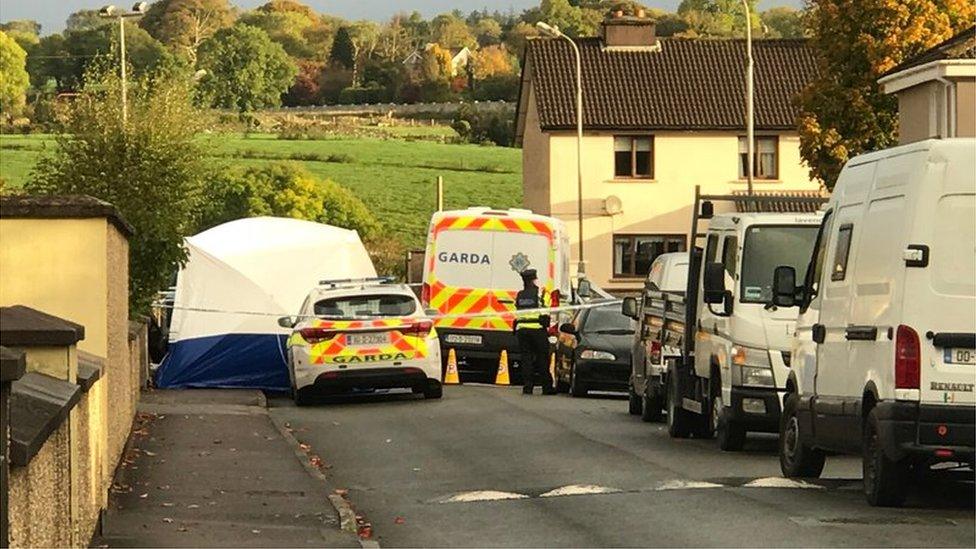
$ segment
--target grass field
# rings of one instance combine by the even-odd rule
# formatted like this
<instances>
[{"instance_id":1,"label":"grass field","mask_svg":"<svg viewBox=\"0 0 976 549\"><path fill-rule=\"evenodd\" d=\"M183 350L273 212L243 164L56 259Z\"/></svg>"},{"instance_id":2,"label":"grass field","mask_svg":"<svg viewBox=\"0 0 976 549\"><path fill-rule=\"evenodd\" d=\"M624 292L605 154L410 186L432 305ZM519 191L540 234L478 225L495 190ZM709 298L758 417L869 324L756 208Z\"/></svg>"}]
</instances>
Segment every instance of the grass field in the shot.
<instances>
[{"instance_id":1,"label":"grass field","mask_svg":"<svg viewBox=\"0 0 976 549\"><path fill-rule=\"evenodd\" d=\"M422 140L359 138L335 138L316 140L280 140L273 134L215 134L201 136L208 158L229 165L258 165L271 161L291 160L300 163L317 176L331 179L350 189L366 203L392 236L411 247L422 247L429 218L435 207L435 179L442 175L445 182L445 207L450 209L479 205L503 208L520 206L522 199L521 174L521 153L519 149L461 144L445 144ZM23 185L38 157L54 146L53 137L44 135L1 135L0 140L0 176L11 188ZM430 135L440 130L433 128L403 128L400 135Z\"/></svg>"}]
</instances>

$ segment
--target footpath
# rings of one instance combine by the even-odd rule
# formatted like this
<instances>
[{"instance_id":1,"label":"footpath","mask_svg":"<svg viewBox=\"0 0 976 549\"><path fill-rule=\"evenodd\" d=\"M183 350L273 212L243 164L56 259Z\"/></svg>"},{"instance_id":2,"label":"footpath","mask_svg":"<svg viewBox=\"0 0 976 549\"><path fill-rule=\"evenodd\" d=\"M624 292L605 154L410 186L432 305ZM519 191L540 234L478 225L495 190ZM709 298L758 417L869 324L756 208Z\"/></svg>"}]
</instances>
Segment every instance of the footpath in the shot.
<instances>
[{"instance_id":1,"label":"footpath","mask_svg":"<svg viewBox=\"0 0 976 549\"><path fill-rule=\"evenodd\" d=\"M324 476L316 473L287 429L276 428L267 411L264 395L259 391L209 390L143 392L136 424L112 488L109 507L103 519L101 535L92 544L97 547L306 547L361 547L355 532L342 529L338 509L330 501L338 500Z\"/></svg>"}]
</instances>

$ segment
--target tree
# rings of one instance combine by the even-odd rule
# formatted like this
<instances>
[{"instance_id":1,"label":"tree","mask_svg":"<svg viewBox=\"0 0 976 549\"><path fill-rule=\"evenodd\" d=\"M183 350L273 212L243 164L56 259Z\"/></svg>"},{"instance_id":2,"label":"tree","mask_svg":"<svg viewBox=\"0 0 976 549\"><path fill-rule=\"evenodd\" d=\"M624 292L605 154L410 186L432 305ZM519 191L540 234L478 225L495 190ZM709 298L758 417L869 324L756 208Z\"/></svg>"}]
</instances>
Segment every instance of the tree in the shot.
<instances>
[{"instance_id":1,"label":"tree","mask_svg":"<svg viewBox=\"0 0 976 549\"><path fill-rule=\"evenodd\" d=\"M34 46L39 45L41 25L35 21L31 20L12 20L7 22L0 24L0 31L4 32L11 38L19 44L23 49L29 53Z\"/></svg>"},{"instance_id":2,"label":"tree","mask_svg":"<svg viewBox=\"0 0 976 549\"><path fill-rule=\"evenodd\" d=\"M802 13L795 9L784 6L771 8L765 11L760 14L761 20L768 30L766 36L772 38L803 38L803 30Z\"/></svg>"},{"instance_id":3,"label":"tree","mask_svg":"<svg viewBox=\"0 0 976 549\"><path fill-rule=\"evenodd\" d=\"M26 71L26 51L4 32L0 30L0 114L10 117L18 115L25 103L26 97L26 91L29 85L29 77Z\"/></svg>"},{"instance_id":4,"label":"tree","mask_svg":"<svg viewBox=\"0 0 976 549\"><path fill-rule=\"evenodd\" d=\"M501 25L496 19L487 17L478 20L474 26L474 31L478 44L482 47L499 44L503 33Z\"/></svg>"},{"instance_id":5,"label":"tree","mask_svg":"<svg viewBox=\"0 0 976 549\"><path fill-rule=\"evenodd\" d=\"M273 0L256 9L246 13L240 18L239 22L260 28L266 32L272 40L281 44L289 55L298 59L306 59L325 60L331 47L335 30L331 19L324 19L308 6L292 0Z\"/></svg>"},{"instance_id":6,"label":"tree","mask_svg":"<svg viewBox=\"0 0 976 549\"><path fill-rule=\"evenodd\" d=\"M197 66L208 72L200 82L201 95L214 107L235 109L242 113L265 107L275 107L280 105L282 96L292 84L297 73L297 68L281 46L271 40L265 32L255 27L239 24L219 31L200 46Z\"/></svg>"},{"instance_id":7,"label":"tree","mask_svg":"<svg viewBox=\"0 0 976 549\"><path fill-rule=\"evenodd\" d=\"M104 25L96 28L79 31L67 31L62 35L51 35L43 37L28 59L28 67L32 83L37 87L43 87L48 81L53 79L59 91L75 90L83 84L84 75L88 65L101 56L106 56L118 51L118 28L114 25ZM155 70L169 61L169 55L163 45L150 36L146 31L132 23L125 22L127 59L136 76Z\"/></svg>"},{"instance_id":8,"label":"tree","mask_svg":"<svg viewBox=\"0 0 976 549\"><path fill-rule=\"evenodd\" d=\"M226 171L215 179L205 192L204 205L197 227L202 230L236 219L257 216L269 216L288 217L313 221L355 230L365 239L380 232L380 225L364 203L347 189L330 180L319 180L297 163L278 162L266 164L259 167L238 168Z\"/></svg>"},{"instance_id":9,"label":"tree","mask_svg":"<svg viewBox=\"0 0 976 549\"><path fill-rule=\"evenodd\" d=\"M351 86L356 87L359 83L359 70L363 61L370 56L377 46L379 38L379 28L377 24L371 21L358 21L339 28L332 48L331 59L343 67L352 71Z\"/></svg>"},{"instance_id":10,"label":"tree","mask_svg":"<svg viewBox=\"0 0 976 549\"><path fill-rule=\"evenodd\" d=\"M686 37L740 37L744 35L745 29L745 16L740 0L681 0L677 12L689 27L679 35ZM752 30L759 29L759 15L756 9L756 0L749 0Z\"/></svg>"},{"instance_id":11,"label":"tree","mask_svg":"<svg viewBox=\"0 0 976 549\"><path fill-rule=\"evenodd\" d=\"M332 62L344 68L351 70L355 63L356 56L355 47L352 41L351 32L349 26L342 26L337 30L330 56Z\"/></svg>"},{"instance_id":12,"label":"tree","mask_svg":"<svg viewBox=\"0 0 976 549\"><path fill-rule=\"evenodd\" d=\"M461 48L465 47L472 48L476 47L477 41L471 32L464 20L453 14L442 14L435 17L431 22L431 41L436 43L446 48Z\"/></svg>"},{"instance_id":13,"label":"tree","mask_svg":"<svg viewBox=\"0 0 976 549\"><path fill-rule=\"evenodd\" d=\"M322 93L321 87L322 73L326 66L323 62L308 60L298 60L297 65L298 71L294 82L283 99L283 103L288 106L307 105L315 105L320 102Z\"/></svg>"},{"instance_id":14,"label":"tree","mask_svg":"<svg viewBox=\"0 0 976 549\"><path fill-rule=\"evenodd\" d=\"M854 155L892 145L896 142L897 106L895 97L881 92L877 79L899 63L969 27L976 16L976 6L965 0L810 0L806 17L807 31L818 56L819 74L801 95L799 124L801 157L810 168L810 176L832 188L844 163Z\"/></svg>"},{"instance_id":15,"label":"tree","mask_svg":"<svg viewBox=\"0 0 976 549\"><path fill-rule=\"evenodd\" d=\"M524 22L518 22L509 30L505 34L504 43L509 51L521 56L524 52L526 41L531 37L539 36L539 31L531 24Z\"/></svg>"},{"instance_id":16,"label":"tree","mask_svg":"<svg viewBox=\"0 0 976 549\"><path fill-rule=\"evenodd\" d=\"M186 74L166 73L145 76L129 83L128 91L128 119L123 123L120 110L121 83L112 63L95 64L87 76L79 98L70 104L65 133L58 136L56 150L40 159L25 188L32 194L85 194L113 203L136 230L129 242L130 312L144 314L156 291L167 287L172 274L186 258L183 240L192 230L202 185L207 173L203 151L196 136L201 115L192 105L191 81Z\"/></svg>"},{"instance_id":17,"label":"tree","mask_svg":"<svg viewBox=\"0 0 976 549\"><path fill-rule=\"evenodd\" d=\"M139 23L155 38L169 47L186 55L192 64L196 62L198 49L202 43L218 31L233 24L235 17L234 11L227 0L158 0L151 4L147 13Z\"/></svg>"},{"instance_id":18,"label":"tree","mask_svg":"<svg viewBox=\"0 0 976 549\"><path fill-rule=\"evenodd\" d=\"M84 9L75 12L69 15L66 21L66 31L71 32L89 31L113 23L113 19L104 18L100 16L98 10Z\"/></svg>"},{"instance_id":19,"label":"tree","mask_svg":"<svg viewBox=\"0 0 976 549\"><path fill-rule=\"evenodd\" d=\"M473 75L476 80L483 80L495 76L511 74L513 71L513 65L511 57L507 50L502 46L496 46L484 47L478 51L474 60Z\"/></svg>"},{"instance_id":20,"label":"tree","mask_svg":"<svg viewBox=\"0 0 976 549\"><path fill-rule=\"evenodd\" d=\"M392 17L390 21L383 26L380 32L377 45L377 52L384 60L394 62L401 62L415 47L411 39L410 30L406 23L406 16L399 14Z\"/></svg>"}]
</instances>

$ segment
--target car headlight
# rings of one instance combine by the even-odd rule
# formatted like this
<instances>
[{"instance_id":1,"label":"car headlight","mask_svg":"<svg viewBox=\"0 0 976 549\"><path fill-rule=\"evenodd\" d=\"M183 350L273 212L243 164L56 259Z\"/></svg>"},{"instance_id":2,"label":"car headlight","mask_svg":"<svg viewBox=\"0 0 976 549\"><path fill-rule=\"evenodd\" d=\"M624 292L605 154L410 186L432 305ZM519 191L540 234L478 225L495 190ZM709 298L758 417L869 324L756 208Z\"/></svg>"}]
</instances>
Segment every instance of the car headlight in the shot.
<instances>
[{"instance_id":1,"label":"car headlight","mask_svg":"<svg viewBox=\"0 0 976 549\"><path fill-rule=\"evenodd\" d=\"M732 364L739 367L739 379L741 384L747 386L771 387L775 386L768 350L758 349L740 346L734 346L731 350L731 358Z\"/></svg>"},{"instance_id":2,"label":"car headlight","mask_svg":"<svg viewBox=\"0 0 976 549\"><path fill-rule=\"evenodd\" d=\"M615 355L609 352L601 351L597 350L585 349L580 354L580 358L587 360L598 360L615 361L616 359Z\"/></svg>"}]
</instances>

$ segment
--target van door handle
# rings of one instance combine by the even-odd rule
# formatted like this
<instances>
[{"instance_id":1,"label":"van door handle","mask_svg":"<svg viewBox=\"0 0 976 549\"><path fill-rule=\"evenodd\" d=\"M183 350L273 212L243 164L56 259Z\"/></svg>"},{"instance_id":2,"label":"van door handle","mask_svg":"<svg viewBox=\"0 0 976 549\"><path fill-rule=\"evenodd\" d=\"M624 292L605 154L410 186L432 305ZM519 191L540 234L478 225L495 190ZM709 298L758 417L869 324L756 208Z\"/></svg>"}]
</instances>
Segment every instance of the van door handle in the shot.
<instances>
[{"instance_id":1,"label":"van door handle","mask_svg":"<svg viewBox=\"0 0 976 549\"><path fill-rule=\"evenodd\" d=\"M878 329L874 326L852 326L847 327L845 330L845 336L848 341L875 341L877 338Z\"/></svg>"},{"instance_id":2,"label":"van door handle","mask_svg":"<svg viewBox=\"0 0 976 549\"><path fill-rule=\"evenodd\" d=\"M819 344L823 344L825 340L826 333L826 329L823 324L817 323L812 326L812 337L814 342Z\"/></svg>"}]
</instances>

